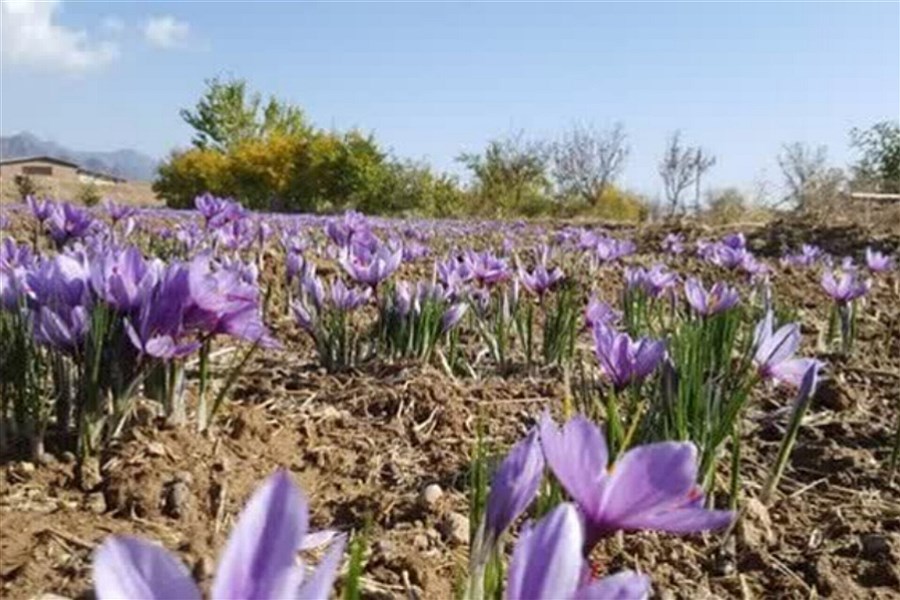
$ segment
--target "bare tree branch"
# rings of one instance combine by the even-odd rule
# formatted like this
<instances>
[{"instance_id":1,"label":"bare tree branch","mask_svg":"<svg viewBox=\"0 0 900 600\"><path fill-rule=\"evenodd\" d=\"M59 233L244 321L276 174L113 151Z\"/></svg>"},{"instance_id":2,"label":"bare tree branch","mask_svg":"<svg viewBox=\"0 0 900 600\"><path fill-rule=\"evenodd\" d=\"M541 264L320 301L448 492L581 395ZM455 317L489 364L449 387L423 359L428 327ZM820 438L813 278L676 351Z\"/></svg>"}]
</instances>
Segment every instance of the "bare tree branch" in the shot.
<instances>
[{"instance_id":1,"label":"bare tree branch","mask_svg":"<svg viewBox=\"0 0 900 600\"><path fill-rule=\"evenodd\" d=\"M596 205L603 193L621 173L629 152L626 133L622 124L617 122L611 129L599 130L591 125L574 125L554 146L554 173L559 186L564 194L578 196L592 205Z\"/></svg>"}]
</instances>

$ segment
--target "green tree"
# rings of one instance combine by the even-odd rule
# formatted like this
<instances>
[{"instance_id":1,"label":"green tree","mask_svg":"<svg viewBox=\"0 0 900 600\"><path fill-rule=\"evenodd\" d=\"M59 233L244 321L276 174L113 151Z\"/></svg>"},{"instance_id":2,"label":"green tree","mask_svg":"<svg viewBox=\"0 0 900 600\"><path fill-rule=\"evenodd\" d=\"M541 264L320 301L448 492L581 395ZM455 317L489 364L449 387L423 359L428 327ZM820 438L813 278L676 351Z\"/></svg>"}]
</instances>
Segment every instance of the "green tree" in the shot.
<instances>
[{"instance_id":1,"label":"green tree","mask_svg":"<svg viewBox=\"0 0 900 600\"><path fill-rule=\"evenodd\" d=\"M854 128L850 133L851 139L851 146L861 152L861 158L852 168L856 186L871 188L865 191L874 191L886 193L900 193L900 121L882 121L867 129Z\"/></svg>"},{"instance_id":2,"label":"green tree","mask_svg":"<svg viewBox=\"0 0 900 600\"><path fill-rule=\"evenodd\" d=\"M549 204L548 192L549 182L547 175L548 171L549 154L545 146L539 142L526 141L521 132L506 138L491 140L483 154L464 153L456 159L472 172L475 182L475 194L482 199L484 210L498 215L513 214L521 212L531 213L535 211L536 206Z\"/></svg>"},{"instance_id":3,"label":"green tree","mask_svg":"<svg viewBox=\"0 0 900 600\"><path fill-rule=\"evenodd\" d=\"M308 129L303 113L299 108L270 97L263 107L261 94L248 92L246 80L238 79L222 81L218 78L206 79L206 89L193 110L182 109L179 116L195 130L192 142L197 148L225 151L240 141L266 135L272 132L292 133L304 133Z\"/></svg>"}]
</instances>

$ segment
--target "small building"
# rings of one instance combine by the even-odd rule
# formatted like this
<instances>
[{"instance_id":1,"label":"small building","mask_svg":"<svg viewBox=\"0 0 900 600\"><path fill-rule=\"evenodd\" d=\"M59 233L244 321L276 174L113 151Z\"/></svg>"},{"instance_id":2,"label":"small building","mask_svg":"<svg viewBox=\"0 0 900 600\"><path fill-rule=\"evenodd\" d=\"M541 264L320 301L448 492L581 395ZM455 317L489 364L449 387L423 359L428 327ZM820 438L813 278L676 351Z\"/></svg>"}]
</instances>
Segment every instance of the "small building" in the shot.
<instances>
[{"instance_id":1,"label":"small building","mask_svg":"<svg viewBox=\"0 0 900 600\"><path fill-rule=\"evenodd\" d=\"M78 184L113 185L127 182L123 178L82 168L76 163L48 156L35 156L0 160L0 179L13 181L26 176L33 179L39 184L65 184L69 183Z\"/></svg>"}]
</instances>

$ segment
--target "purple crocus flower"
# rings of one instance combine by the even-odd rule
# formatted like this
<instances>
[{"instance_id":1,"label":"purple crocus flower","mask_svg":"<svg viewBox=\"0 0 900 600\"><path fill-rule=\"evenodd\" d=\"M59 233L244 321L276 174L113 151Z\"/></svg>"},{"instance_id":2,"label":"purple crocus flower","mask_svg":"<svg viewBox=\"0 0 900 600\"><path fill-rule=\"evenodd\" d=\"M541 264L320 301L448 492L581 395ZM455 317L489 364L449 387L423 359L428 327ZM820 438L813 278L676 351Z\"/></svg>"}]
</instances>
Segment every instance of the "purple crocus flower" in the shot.
<instances>
[{"instance_id":1,"label":"purple crocus flower","mask_svg":"<svg viewBox=\"0 0 900 600\"><path fill-rule=\"evenodd\" d=\"M97 296L115 308L126 312L136 308L156 285L163 265L159 260L146 261L138 249L132 245L123 250L109 249L91 259L90 274L92 286Z\"/></svg>"},{"instance_id":2,"label":"purple crocus flower","mask_svg":"<svg viewBox=\"0 0 900 600\"><path fill-rule=\"evenodd\" d=\"M50 217L53 212L55 204L51 201L47 199L40 200L30 195L26 197L26 203L33 216L42 224Z\"/></svg>"},{"instance_id":3,"label":"purple crocus flower","mask_svg":"<svg viewBox=\"0 0 900 600\"><path fill-rule=\"evenodd\" d=\"M596 257L602 262L610 262L634 253L637 247L632 240L619 240L614 238L604 237L599 238L594 249Z\"/></svg>"},{"instance_id":4,"label":"purple crocus flower","mask_svg":"<svg viewBox=\"0 0 900 600\"><path fill-rule=\"evenodd\" d=\"M51 237L59 248L70 240L85 237L89 232L93 224L93 219L89 213L68 203L53 205L47 221Z\"/></svg>"},{"instance_id":5,"label":"purple crocus flower","mask_svg":"<svg viewBox=\"0 0 900 600\"><path fill-rule=\"evenodd\" d=\"M55 307L41 306L33 313L33 334L36 342L70 353L77 353L82 346L90 324L87 307L81 305L73 306L60 305Z\"/></svg>"},{"instance_id":6,"label":"purple crocus flower","mask_svg":"<svg viewBox=\"0 0 900 600\"><path fill-rule=\"evenodd\" d=\"M705 316L716 314L733 308L739 301L738 291L722 282L716 282L708 292L698 279L692 277L685 282L685 295L692 308L698 313Z\"/></svg>"},{"instance_id":7,"label":"purple crocus flower","mask_svg":"<svg viewBox=\"0 0 900 600\"><path fill-rule=\"evenodd\" d=\"M109 199L105 199L103 204L106 211L114 224L133 216L137 213L137 209L134 207L126 205L118 204Z\"/></svg>"},{"instance_id":8,"label":"purple crocus flower","mask_svg":"<svg viewBox=\"0 0 900 600\"><path fill-rule=\"evenodd\" d=\"M562 503L549 512L535 526L527 525L520 534L511 558L505 593L506 600L563 600L593 598L608 600L642 600L649 597L650 581L648 577L631 571L624 571L603 579L592 581L584 575L590 570L582 554L585 534L577 509L570 503Z\"/></svg>"},{"instance_id":9,"label":"purple crocus flower","mask_svg":"<svg viewBox=\"0 0 900 600\"><path fill-rule=\"evenodd\" d=\"M815 262L824 256L822 249L815 245L803 244L799 253L785 255L781 260L782 266L805 267L812 266Z\"/></svg>"},{"instance_id":10,"label":"purple crocus flower","mask_svg":"<svg viewBox=\"0 0 900 600\"><path fill-rule=\"evenodd\" d=\"M487 251L479 253L471 251L467 251L464 259L473 277L480 285L489 287L507 279L510 274L506 261L493 255L493 254Z\"/></svg>"},{"instance_id":11,"label":"purple crocus flower","mask_svg":"<svg viewBox=\"0 0 900 600\"><path fill-rule=\"evenodd\" d=\"M186 323L210 334L222 333L251 342L257 342L266 347L273 347L279 345L261 321L258 287L243 280L239 270L222 268L212 269L209 255L203 254L194 258L188 266L188 277L191 305L186 311L185 318Z\"/></svg>"},{"instance_id":12,"label":"purple crocus flower","mask_svg":"<svg viewBox=\"0 0 900 600\"><path fill-rule=\"evenodd\" d=\"M555 268L548 270L544 264L539 264L530 272L521 268L518 270L519 279L524 287L532 293L541 298L550 290L563 280L564 275L561 269Z\"/></svg>"},{"instance_id":13,"label":"purple crocus flower","mask_svg":"<svg viewBox=\"0 0 900 600\"><path fill-rule=\"evenodd\" d=\"M746 239L743 233L738 232L729 234L722 238L721 244L727 247L737 250L746 249Z\"/></svg>"},{"instance_id":14,"label":"purple crocus flower","mask_svg":"<svg viewBox=\"0 0 900 600\"><path fill-rule=\"evenodd\" d=\"M684 252L684 236L676 233L668 233L661 243L662 250L670 254L677 255Z\"/></svg>"},{"instance_id":15,"label":"purple crocus flower","mask_svg":"<svg viewBox=\"0 0 900 600\"><path fill-rule=\"evenodd\" d=\"M304 567L298 559L298 552L303 547L308 525L308 510L306 500L285 471L277 471L255 492L243 510L221 556L212 585L211 596L214 600L241 598L261 600L300 599L324 599L328 597L341 560L345 543L343 536L333 543L314 572L308 576ZM138 538L126 536L110 536L94 555L93 575L97 600L111 600L125 598L136 600L177 598L181 600L200 599L202 594L186 568L176 557L160 546Z\"/></svg>"},{"instance_id":16,"label":"purple crocus flower","mask_svg":"<svg viewBox=\"0 0 900 600\"><path fill-rule=\"evenodd\" d=\"M25 290L25 276L35 266L35 258L30 246L26 244L19 245L11 238L5 238L0 246L0 308L10 311L16 309L23 298L23 294Z\"/></svg>"},{"instance_id":17,"label":"purple crocus flower","mask_svg":"<svg viewBox=\"0 0 900 600\"><path fill-rule=\"evenodd\" d=\"M464 302L459 302L449 307L442 316L442 324L441 329L443 333L445 333L453 329L462 319L468 309L468 304Z\"/></svg>"},{"instance_id":18,"label":"purple crocus flower","mask_svg":"<svg viewBox=\"0 0 900 600\"><path fill-rule=\"evenodd\" d=\"M333 243L340 247L347 248L354 244L372 249L371 244L373 240L377 243L377 238L372 234L369 223L365 216L355 211L348 211L339 219L330 219L325 226L326 233Z\"/></svg>"},{"instance_id":19,"label":"purple crocus flower","mask_svg":"<svg viewBox=\"0 0 900 600\"><path fill-rule=\"evenodd\" d=\"M829 269L824 272L821 280L821 284L826 293L838 304L845 304L864 295L869 291L871 281L858 281L856 270L850 269L842 270L836 279L834 272Z\"/></svg>"},{"instance_id":20,"label":"purple crocus flower","mask_svg":"<svg viewBox=\"0 0 900 600\"><path fill-rule=\"evenodd\" d=\"M436 264L436 274L439 281L449 290L456 294L458 294L466 284L472 280L474 275L469 265L466 261L451 257L446 261Z\"/></svg>"},{"instance_id":21,"label":"purple crocus flower","mask_svg":"<svg viewBox=\"0 0 900 600\"><path fill-rule=\"evenodd\" d=\"M401 245L398 244L402 251L402 261L408 263L415 262L427 256L430 252L427 246L415 241L414 241Z\"/></svg>"},{"instance_id":22,"label":"purple crocus flower","mask_svg":"<svg viewBox=\"0 0 900 600\"><path fill-rule=\"evenodd\" d=\"M894 266L894 260L888 255L884 254L869 247L865 252L867 266L871 271L881 273L891 271Z\"/></svg>"},{"instance_id":23,"label":"purple crocus flower","mask_svg":"<svg viewBox=\"0 0 900 600\"><path fill-rule=\"evenodd\" d=\"M354 254L348 250L343 252L339 262L348 274L355 280L375 288L399 268L402 258L402 250L392 251L387 245L381 245L375 252L371 253L367 250L359 249Z\"/></svg>"},{"instance_id":24,"label":"purple crocus flower","mask_svg":"<svg viewBox=\"0 0 900 600\"><path fill-rule=\"evenodd\" d=\"M585 310L585 321L588 328L592 330L599 326L610 327L620 319L620 313L604 302L599 300L596 295L592 295Z\"/></svg>"},{"instance_id":25,"label":"purple crocus flower","mask_svg":"<svg viewBox=\"0 0 900 600\"><path fill-rule=\"evenodd\" d=\"M214 229L223 226L228 223L240 220L245 216L245 212L242 206L236 201L224 198L215 197L210 194L205 194L195 198L195 206L198 211L204 218L206 229Z\"/></svg>"},{"instance_id":26,"label":"purple crocus flower","mask_svg":"<svg viewBox=\"0 0 900 600\"><path fill-rule=\"evenodd\" d=\"M144 297L136 315L125 320L125 328L130 340L140 354L144 354L167 361L186 356L200 348L200 342L196 340L183 340L186 333L184 326L184 310L190 303L189 278L187 267L179 263L173 263L167 267L155 289Z\"/></svg>"},{"instance_id":27,"label":"purple crocus flower","mask_svg":"<svg viewBox=\"0 0 900 600\"><path fill-rule=\"evenodd\" d=\"M640 383L656 369L666 352L664 341L641 338L634 342L627 333L617 331L603 325L593 328L595 354L604 373L610 380L616 390L621 390L629 385Z\"/></svg>"},{"instance_id":28,"label":"purple crocus flower","mask_svg":"<svg viewBox=\"0 0 900 600\"><path fill-rule=\"evenodd\" d=\"M347 287L341 279L336 279L331 286L331 305L336 309L342 312L350 312L366 304L371 297L371 289L359 290Z\"/></svg>"},{"instance_id":29,"label":"purple crocus flower","mask_svg":"<svg viewBox=\"0 0 900 600\"><path fill-rule=\"evenodd\" d=\"M286 277L288 285L298 278L304 269L305 261L301 253L292 250L288 250L286 256Z\"/></svg>"},{"instance_id":30,"label":"purple crocus flower","mask_svg":"<svg viewBox=\"0 0 900 600\"><path fill-rule=\"evenodd\" d=\"M25 288L30 306L56 306L63 305L70 307L89 304L91 299L90 291L88 261L82 252L63 252L51 258L43 259L25 273Z\"/></svg>"},{"instance_id":31,"label":"purple crocus flower","mask_svg":"<svg viewBox=\"0 0 900 600\"><path fill-rule=\"evenodd\" d=\"M756 326L754 336L754 361L761 377L776 382L787 382L795 386L799 386L805 373L810 367L821 364L816 359L794 358L801 342L801 334L799 325L795 323L783 325L775 332L774 327L774 314L770 309L761 322Z\"/></svg>"},{"instance_id":32,"label":"purple crocus flower","mask_svg":"<svg viewBox=\"0 0 900 600\"><path fill-rule=\"evenodd\" d=\"M542 479L545 465L537 429L533 429L527 437L517 443L509 452L492 477L485 515L485 530L488 540L496 541L509 526L525 511L537 494Z\"/></svg>"},{"instance_id":33,"label":"purple crocus flower","mask_svg":"<svg viewBox=\"0 0 900 600\"><path fill-rule=\"evenodd\" d=\"M733 269L743 266L749 253L744 247L734 247L721 242L712 245L708 255L708 260L714 264L727 269Z\"/></svg>"},{"instance_id":34,"label":"purple crocus flower","mask_svg":"<svg viewBox=\"0 0 900 600\"><path fill-rule=\"evenodd\" d=\"M543 414L540 425L540 439L547 463L561 485L578 506L584 518L586 533L584 548L585 556L600 538L611 536L618 531L655 530L681 534L722 528L733 520L733 512L703 509L704 494L697 484L697 448L690 442L661 442L637 447L627 451L611 467L605 437L597 426L582 415L575 416L559 429L547 412Z\"/></svg>"},{"instance_id":35,"label":"purple crocus flower","mask_svg":"<svg viewBox=\"0 0 900 600\"><path fill-rule=\"evenodd\" d=\"M398 281L394 289L393 298L393 309L399 317L405 317L413 310L414 294L413 287L406 281Z\"/></svg>"},{"instance_id":36,"label":"purple crocus flower","mask_svg":"<svg viewBox=\"0 0 900 600\"><path fill-rule=\"evenodd\" d=\"M672 289L678 282L678 274L670 271L663 264L656 264L649 270L641 267L625 268L625 275L626 287L629 289L640 289L650 296L656 298L660 297L668 290Z\"/></svg>"}]
</instances>

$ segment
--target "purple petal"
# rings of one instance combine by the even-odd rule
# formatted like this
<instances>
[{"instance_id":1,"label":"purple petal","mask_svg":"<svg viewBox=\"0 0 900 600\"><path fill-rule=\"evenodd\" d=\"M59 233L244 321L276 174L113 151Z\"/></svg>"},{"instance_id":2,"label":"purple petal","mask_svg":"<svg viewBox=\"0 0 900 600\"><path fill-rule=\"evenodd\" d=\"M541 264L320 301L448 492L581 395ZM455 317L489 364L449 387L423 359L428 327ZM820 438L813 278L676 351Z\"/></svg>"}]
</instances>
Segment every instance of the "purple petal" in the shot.
<instances>
[{"instance_id":1,"label":"purple petal","mask_svg":"<svg viewBox=\"0 0 900 600\"><path fill-rule=\"evenodd\" d=\"M296 556L306 532L308 521L307 504L302 494L285 471L277 471L253 495L241 513L220 560L212 588L212 597L217 598L266 598L275 586L284 584L282 580L286 570L296 566Z\"/></svg>"},{"instance_id":2,"label":"purple petal","mask_svg":"<svg viewBox=\"0 0 900 600\"><path fill-rule=\"evenodd\" d=\"M343 552L346 542L346 536L340 535L331 545L311 576L304 582L297 597L310 600L327 599L332 588L341 561L343 557Z\"/></svg>"},{"instance_id":3,"label":"purple petal","mask_svg":"<svg viewBox=\"0 0 900 600\"><path fill-rule=\"evenodd\" d=\"M506 592L507 600L542 598L570 598L577 588L584 563L581 553L584 541L584 534L577 511L571 503L563 503L552 510L536 526L524 528L515 547L510 563Z\"/></svg>"},{"instance_id":4,"label":"purple petal","mask_svg":"<svg viewBox=\"0 0 900 600\"><path fill-rule=\"evenodd\" d=\"M592 508L598 506L601 499L602 490L600 484L606 473L608 460L607 442L598 427L583 416L578 415L569 420L560 431L548 413L543 414L539 428L541 443L548 466L568 493L580 506Z\"/></svg>"},{"instance_id":5,"label":"purple petal","mask_svg":"<svg viewBox=\"0 0 900 600\"><path fill-rule=\"evenodd\" d=\"M697 532L721 529L729 525L734 520L734 514L726 510L709 510L701 508L680 508L653 514L644 515L639 518L639 529L664 531L669 533L682 534L688 534Z\"/></svg>"},{"instance_id":6,"label":"purple petal","mask_svg":"<svg viewBox=\"0 0 900 600\"><path fill-rule=\"evenodd\" d=\"M696 448L692 443L662 442L635 448L629 451L614 465L610 479L607 483L600 518L607 527L627 530L642 529L684 533L717 528L728 524L734 516L729 511L710 511L698 507L703 495L696 485L697 471Z\"/></svg>"},{"instance_id":7,"label":"purple petal","mask_svg":"<svg viewBox=\"0 0 900 600\"><path fill-rule=\"evenodd\" d=\"M784 361L774 366L770 369L770 373L775 380L788 383L793 386L800 387L806 372L811 368L816 367L816 373L823 364L815 359L797 358Z\"/></svg>"},{"instance_id":8,"label":"purple petal","mask_svg":"<svg viewBox=\"0 0 900 600\"><path fill-rule=\"evenodd\" d=\"M757 352L758 361L763 364L771 366L782 362L791 357L798 350L801 340L799 324L789 324L783 326L776 331L762 343Z\"/></svg>"},{"instance_id":9,"label":"purple petal","mask_svg":"<svg viewBox=\"0 0 900 600\"><path fill-rule=\"evenodd\" d=\"M523 513L535 497L543 477L544 460L536 428L529 435L514 446L492 477L486 512L486 526L495 539L501 535L511 523Z\"/></svg>"},{"instance_id":10,"label":"purple petal","mask_svg":"<svg viewBox=\"0 0 900 600\"><path fill-rule=\"evenodd\" d=\"M96 551L93 562L93 575L97 600L119 600L126 597L131 600L170 599L175 598L188 600L201 598L201 594L185 567L176 557L160 546L137 538L124 536L110 536Z\"/></svg>"}]
</instances>

